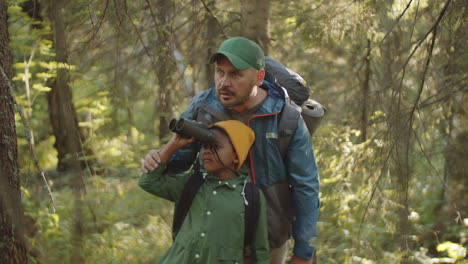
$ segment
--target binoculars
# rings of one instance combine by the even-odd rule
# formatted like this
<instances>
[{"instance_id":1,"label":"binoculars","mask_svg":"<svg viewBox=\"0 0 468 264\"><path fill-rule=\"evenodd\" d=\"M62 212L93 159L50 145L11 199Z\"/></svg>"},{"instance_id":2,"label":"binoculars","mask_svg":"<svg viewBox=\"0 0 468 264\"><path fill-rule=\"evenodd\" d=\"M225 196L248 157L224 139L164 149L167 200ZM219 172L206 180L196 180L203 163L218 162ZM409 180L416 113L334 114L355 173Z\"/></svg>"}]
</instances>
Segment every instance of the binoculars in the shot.
<instances>
[{"instance_id":1,"label":"binoculars","mask_svg":"<svg viewBox=\"0 0 468 264\"><path fill-rule=\"evenodd\" d=\"M180 135L188 138L193 136L197 140L202 144L210 144L216 142L216 136L213 132L209 130L207 126L185 118L178 119L172 119L169 124L169 130Z\"/></svg>"}]
</instances>

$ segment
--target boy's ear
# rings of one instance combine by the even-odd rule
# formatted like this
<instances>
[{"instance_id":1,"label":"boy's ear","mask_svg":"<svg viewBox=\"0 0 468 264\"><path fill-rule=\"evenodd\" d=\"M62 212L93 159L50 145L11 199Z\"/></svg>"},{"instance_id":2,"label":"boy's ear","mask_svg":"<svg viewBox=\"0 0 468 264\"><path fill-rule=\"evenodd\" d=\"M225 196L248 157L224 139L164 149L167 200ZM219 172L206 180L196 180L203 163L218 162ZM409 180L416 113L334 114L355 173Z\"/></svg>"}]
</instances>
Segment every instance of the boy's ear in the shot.
<instances>
[{"instance_id":1,"label":"boy's ear","mask_svg":"<svg viewBox=\"0 0 468 264\"><path fill-rule=\"evenodd\" d=\"M238 164L239 163L239 159L237 153L233 161L233 163Z\"/></svg>"}]
</instances>

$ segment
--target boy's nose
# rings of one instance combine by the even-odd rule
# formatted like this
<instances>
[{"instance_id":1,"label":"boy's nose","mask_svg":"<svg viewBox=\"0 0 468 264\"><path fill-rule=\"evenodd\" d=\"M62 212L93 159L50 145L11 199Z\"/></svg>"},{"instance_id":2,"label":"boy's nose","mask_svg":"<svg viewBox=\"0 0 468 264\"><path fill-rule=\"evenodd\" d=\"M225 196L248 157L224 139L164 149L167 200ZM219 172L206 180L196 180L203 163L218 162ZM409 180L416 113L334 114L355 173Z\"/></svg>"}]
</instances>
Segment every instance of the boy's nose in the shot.
<instances>
[{"instance_id":1,"label":"boy's nose","mask_svg":"<svg viewBox=\"0 0 468 264\"><path fill-rule=\"evenodd\" d=\"M213 152L211 148L209 147L203 147L203 149L202 153L206 152L207 153L212 153Z\"/></svg>"}]
</instances>

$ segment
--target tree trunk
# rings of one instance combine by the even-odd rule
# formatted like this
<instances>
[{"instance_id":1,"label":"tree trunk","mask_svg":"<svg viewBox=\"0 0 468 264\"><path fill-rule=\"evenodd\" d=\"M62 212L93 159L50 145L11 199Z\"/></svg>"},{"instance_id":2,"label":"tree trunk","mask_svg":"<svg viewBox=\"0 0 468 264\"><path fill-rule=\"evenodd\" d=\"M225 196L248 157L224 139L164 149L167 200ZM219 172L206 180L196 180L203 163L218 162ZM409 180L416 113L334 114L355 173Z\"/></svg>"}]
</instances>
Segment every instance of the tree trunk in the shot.
<instances>
[{"instance_id":1,"label":"tree trunk","mask_svg":"<svg viewBox=\"0 0 468 264\"><path fill-rule=\"evenodd\" d=\"M63 91L58 91L63 82L57 83L58 78L47 80L48 86L52 87L52 91L48 93L48 100L50 120L56 140L54 146L58 153L58 160L57 171L65 171L70 168L69 161L66 160L70 150L68 150L64 142L67 138L66 130L60 127L67 122L60 121L69 117L69 114L60 112L65 108L70 108L65 106L59 106L60 102L66 102L64 101L57 101L64 97L70 97L70 102L72 101L71 96L71 90L68 86L68 73L66 69L62 68L57 70L57 76L62 73L62 76L67 75L67 76L60 79L67 80L67 88L63 88ZM32 28L38 29L42 29L44 20L41 14L43 4L51 4L44 1L30 0L21 4L23 11L27 13L36 23L32 23ZM68 59L66 48L66 42L59 44L56 43L57 35L60 40L65 39L65 35L62 23L57 30L61 30L63 32L56 32L59 34L48 35L44 37L54 43L55 48L57 52L57 56L56 61L59 62L67 63ZM75 130L77 130L79 135L80 148L82 148L81 142L84 142L85 138L85 134L82 134L83 129L78 129L76 113L75 112L74 107L71 103L71 107L76 124ZM82 158L82 168L88 168L92 169L93 159L89 158L86 159ZM94 157L94 151L90 148L85 148L83 153L85 153L89 157Z\"/></svg>"},{"instance_id":2,"label":"tree trunk","mask_svg":"<svg viewBox=\"0 0 468 264\"><path fill-rule=\"evenodd\" d=\"M65 65L57 67L57 75L51 86L52 90L48 94L50 117L56 139L55 146L59 155L59 161L58 170L63 171L69 171L72 175L72 180L71 185L73 189L74 199L74 215L72 233L72 242L71 263L84 263L84 257L82 252L83 212L83 193L84 187L82 171L82 165L79 160L83 153L76 114L72 99L72 92L68 83L69 77L67 66L68 60L65 31L63 19L63 10L62 1L58 0L50 0L48 8L48 14L51 21L53 32L53 42L56 52L56 61Z\"/></svg>"},{"instance_id":3,"label":"tree trunk","mask_svg":"<svg viewBox=\"0 0 468 264\"><path fill-rule=\"evenodd\" d=\"M400 263L408 263L408 253L411 249L410 237L411 227L411 223L408 218L409 214L409 185L411 173L411 168L409 160L409 156L411 145L411 131L408 116L401 107L401 104L398 99L397 102L394 102L395 107L388 113L390 118L389 123L389 127L390 135L393 147L392 154L391 174L395 179L396 187L394 191L395 199L398 205L397 212L398 217L397 224L397 232L399 243L399 248L402 253L402 258ZM402 96L400 93L398 97Z\"/></svg>"},{"instance_id":4,"label":"tree trunk","mask_svg":"<svg viewBox=\"0 0 468 264\"><path fill-rule=\"evenodd\" d=\"M206 53L202 60L202 65L205 65L204 69L205 75L202 82L201 89L207 89L213 85L214 81L214 69L213 65L209 63L209 58L212 54L216 52L218 44L216 40L218 39L222 29L219 26L217 21L215 17L208 13L206 13L205 22L206 20L206 35L205 40L206 42L205 47ZM214 0L207 4L208 8L214 13L216 9L216 4L215 0Z\"/></svg>"},{"instance_id":5,"label":"tree trunk","mask_svg":"<svg viewBox=\"0 0 468 264\"><path fill-rule=\"evenodd\" d=\"M256 1L246 0L241 0L241 25L242 31L241 35L254 41L258 43L262 48L267 55L270 41L269 30L269 14L270 0L260 0Z\"/></svg>"},{"instance_id":6,"label":"tree trunk","mask_svg":"<svg viewBox=\"0 0 468 264\"><path fill-rule=\"evenodd\" d=\"M455 93L450 97L452 98L449 111L451 113L450 118L450 126L446 151L446 188L444 188L444 203L442 207L439 222L440 226L447 227L447 224L455 221L459 224L463 225L463 219L468 217L468 201L465 194L468 193L468 168L466 160L468 156L468 109L467 92L466 88L462 93ZM459 59L466 55L466 36L468 36L467 20L468 12L464 5L464 1L457 1L453 4L460 7L453 10L464 10L461 15L463 18L459 19L460 14L454 14L454 19L461 21L463 24L458 26L457 30L451 34L448 44L448 48L449 60L444 71L446 83L445 85L450 87L453 81L465 77L468 70L468 65Z\"/></svg>"},{"instance_id":7,"label":"tree trunk","mask_svg":"<svg viewBox=\"0 0 468 264\"><path fill-rule=\"evenodd\" d=\"M173 57L173 45L171 41L172 27L172 21L171 21L174 8L172 1L168 0L158 0L157 3L157 26L158 30L157 32L159 47L157 59L157 66L156 73L159 90L156 104L157 108L155 108L155 116L159 118L159 137L160 139L166 136L169 132L168 126L172 113L171 109L172 103L172 94L174 87L172 87L172 74L177 71L175 61Z\"/></svg>"},{"instance_id":8,"label":"tree trunk","mask_svg":"<svg viewBox=\"0 0 468 264\"><path fill-rule=\"evenodd\" d=\"M446 159L447 175L444 202L442 209L441 219L445 219L441 222L445 225L455 221L459 224L463 224L463 219L468 218L468 201L465 196L468 192L468 168L466 160L468 156L468 101L466 100L467 94L454 97L453 104L449 138L446 153Z\"/></svg>"},{"instance_id":9,"label":"tree trunk","mask_svg":"<svg viewBox=\"0 0 468 264\"><path fill-rule=\"evenodd\" d=\"M7 11L7 4L5 0L0 0L0 102L0 133L1 137L0 144L0 263L8 264L19 263L28 263L26 244L24 238L24 214L21 201L20 182L18 172L18 155L14 108L14 98L8 87L8 83L11 79L13 75L11 56L9 50L9 41Z\"/></svg>"},{"instance_id":10,"label":"tree trunk","mask_svg":"<svg viewBox=\"0 0 468 264\"><path fill-rule=\"evenodd\" d=\"M56 78L49 80L51 90L48 94L49 112L54 135L56 140L54 146L58 153L58 162L57 171L66 171L73 170L74 163L79 158L83 158L84 154L81 143L82 139L79 133L78 122L76 112L73 103L71 87L69 85L68 56L65 31L63 19L63 8L60 1L51 0L48 10L48 14L51 21L53 33L53 43L56 53L56 60L59 64L57 68ZM82 160L81 168L87 168L84 159Z\"/></svg>"},{"instance_id":11,"label":"tree trunk","mask_svg":"<svg viewBox=\"0 0 468 264\"><path fill-rule=\"evenodd\" d=\"M370 63L371 49L371 40L367 38L367 49L365 61L365 77L363 85L362 103L361 122L361 142L363 142L367 140L367 136L368 116L368 111L367 109L369 101L369 95L370 79L371 71L370 67L371 67Z\"/></svg>"}]
</instances>

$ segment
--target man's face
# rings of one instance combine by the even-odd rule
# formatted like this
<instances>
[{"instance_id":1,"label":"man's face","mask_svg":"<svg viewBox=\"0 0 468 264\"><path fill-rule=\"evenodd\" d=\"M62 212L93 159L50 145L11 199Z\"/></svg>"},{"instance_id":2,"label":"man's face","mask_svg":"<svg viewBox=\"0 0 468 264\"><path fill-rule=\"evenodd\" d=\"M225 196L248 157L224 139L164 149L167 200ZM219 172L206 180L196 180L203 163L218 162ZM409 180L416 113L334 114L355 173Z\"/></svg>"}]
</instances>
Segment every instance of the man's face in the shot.
<instances>
[{"instance_id":1,"label":"man's face","mask_svg":"<svg viewBox=\"0 0 468 264\"><path fill-rule=\"evenodd\" d=\"M236 69L226 57L220 56L215 64L215 74L214 78L217 91L217 95L222 105L242 113L245 109L245 105L255 93L258 86L262 84L263 79L259 75L259 71L253 68L241 70Z\"/></svg>"}]
</instances>

